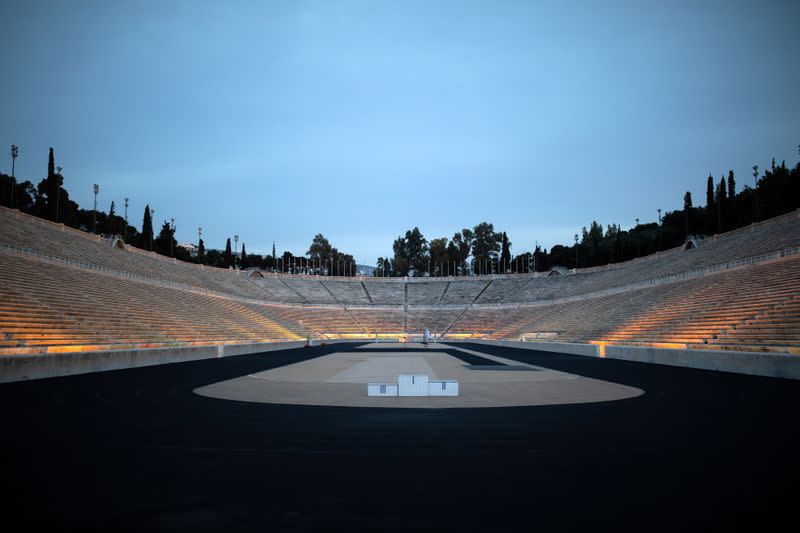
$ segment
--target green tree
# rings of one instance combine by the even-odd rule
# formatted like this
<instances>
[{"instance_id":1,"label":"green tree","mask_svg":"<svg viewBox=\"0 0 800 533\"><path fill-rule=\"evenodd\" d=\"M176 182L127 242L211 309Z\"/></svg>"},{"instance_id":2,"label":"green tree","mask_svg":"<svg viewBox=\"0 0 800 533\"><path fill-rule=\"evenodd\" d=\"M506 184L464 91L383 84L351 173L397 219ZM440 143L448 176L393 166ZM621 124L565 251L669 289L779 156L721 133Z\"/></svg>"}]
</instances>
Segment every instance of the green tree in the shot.
<instances>
[{"instance_id":1,"label":"green tree","mask_svg":"<svg viewBox=\"0 0 800 533\"><path fill-rule=\"evenodd\" d=\"M716 207L717 221L717 229L719 233L725 231L726 221L724 214L725 210L723 206L727 205L727 195L725 178L723 176L716 187L714 203Z\"/></svg>"},{"instance_id":2,"label":"green tree","mask_svg":"<svg viewBox=\"0 0 800 533\"><path fill-rule=\"evenodd\" d=\"M246 251L245 244L243 241L240 259L240 263L242 268L247 268L248 265L247 260L248 262L248 257Z\"/></svg>"},{"instance_id":3,"label":"green tree","mask_svg":"<svg viewBox=\"0 0 800 533\"><path fill-rule=\"evenodd\" d=\"M450 267L452 275L459 275L463 262L459 249L454 241L450 240L447 245L445 254L447 263Z\"/></svg>"},{"instance_id":4,"label":"green tree","mask_svg":"<svg viewBox=\"0 0 800 533\"><path fill-rule=\"evenodd\" d=\"M416 227L407 231L404 237L399 237L394 241L393 246L394 257L393 262L393 272L400 276L414 275L417 276L423 275L427 267L427 261L428 243L418 228Z\"/></svg>"},{"instance_id":5,"label":"green tree","mask_svg":"<svg viewBox=\"0 0 800 533\"><path fill-rule=\"evenodd\" d=\"M112 199L107 219L107 227L104 228L104 233L111 234L117 234L116 227L116 222L115 203Z\"/></svg>"},{"instance_id":6,"label":"green tree","mask_svg":"<svg viewBox=\"0 0 800 533\"><path fill-rule=\"evenodd\" d=\"M506 232L502 232L502 240L500 260L501 268L503 273L507 273L510 269L511 265L511 254L510 250L511 244L508 239Z\"/></svg>"},{"instance_id":7,"label":"green tree","mask_svg":"<svg viewBox=\"0 0 800 533\"><path fill-rule=\"evenodd\" d=\"M213 249L206 252L205 263L210 266L217 267L222 267L224 261L222 254L218 251Z\"/></svg>"},{"instance_id":8,"label":"green tree","mask_svg":"<svg viewBox=\"0 0 800 533\"><path fill-rule=\"evenodd\" d=\"M685 226L685 231L687 236L691 234L691 228L690 219L692 207L692 196L690 191L686 191L684 198L684 204Z\"/></svg>"},{"instance_id":9,"label":"green tree","mask_svg":"<svg viewBox=\"0 0 800 533\"><path fill-rule=\"evenodd\" d=\"M161 255L172 256L178 244L174 238L175 229L165 220L157 237L154 242L154 250Z\"/></svg>"},{"instance_id":10,"label":"green tree","mask_svg":"<svg viewBox=\"0 0 800 533\"><path fill-rule=\"evenodd\" d=\"M392 261L392 270L393 275L402 276L408 276L410 268L407 253L406 241L404 237L400 236L395 239L393 246L394 255Z\"/></svg>"},{"instance_id":11,"label":"green tree","mask_svg":"<svg viewBox=\"0 0 800 533\"><path fill-rule=\"evenodd\" d=\"M727 192L728 198L726 203L727 207L727 217L729 229L732 229L738 226L737 222L735 209L736 197L735 189L736 185L733 170L729 170L727 181Z\"/></svg>"},{"instance_id":12,"label":"green tree","mask_svg":"<svg viewBox=\"0 0 800 533\"><path fill-rule=\"evenodd\" d=\"M391 265L389 259L382 257L378 257L376 264L376 268L373 270L373 277L388 277L391 273Z\"/></svg>"},{"instance_id":13,"label":"green tree","mask_svg":"<svg viewBox=\"0 0 800 533\"><path fill-rule=\"evenodd\" d=\"M63 178L60 173L56 173L54 158L54 151L51 146L49 153L47 176L38 185L35 200L35 214L43 218L53 221L64 221L59 209L61 201L60 194Z\"/></svg>"},{"instance_id":14,"label":"green tree","mask_svg":"<svg viewBox=\"0 0 800 533\"><path fill-rule=\"evenodd\" d=\"M455 233L451 241L452 244L458 252L453 254L453 260L457 261L457 263L462 271L462 274L466 272L466 263L471 253L474 240L474 234L471 229L465 228L459 232Z\"/></svg>"},{"instance_id":15,"label":"green tree","mask_svg":"<svg viewBox=\"0 0 800 533\"><path fill-rule=\"evenodd\" d=\"M423 275L427 265L428 242L418 228L419 227L415 227L411 230L406 232L405 238L406 244L406 256L408 260L410 268L414 271L415 276Z\"/></svg>"},{"instance_id":16,"label":"green tree","mask_svg":"<svg viewBox=\"0 0 800 533\"><path fill-rule=\"evenodd\" d=\"M284 251L284 252L280 259L279 263L281 272L288 273L293 272L294 258L293 254L288 251Z\"/></svg>"},{"instance_id":17,"label":"green tree","mask_svg":"<svg viewBox=\"0 0 800 533\"><path fill-rule=\"evenodd\" d=\"M770 168L765 171L763 176L759 180L758 197L761 220L783 214L797 208L797 200L800 183L796 172L790 172L784 161L778 166L773 158Z\"/></svg>"},{"instance_id":18,"label":"green tree","mask_svg":"<svg viewBox=\"0 0 800 533\"><path fill-rule=\"evenodd\" d=\"M204 242L202 238L199 239L199 240L197 252L197 262L201 264L203 264L205 260L205 249Z\"/></svg>"},{"instance_id":19,"label":"green tree","mask_svg":"<svg viewBox=\"0 0 800 533\"><path fill-rule=\"evenodd\" d=\"M715 208L714 189L714 183L713 178L710 173L707 179L706 210L706 231L709 235L714 233L714 229L717 224Z\"/></svg>"},{"instance_id":20,"label":"green tree","mask_svg":"<svg viewBox=\"0 0 800 533\"><path fill-rule=\"evenodd\" d=\"M327 238L326 238L321 234L316 234L313 239L311 245L306 253L313 266L320 265L325 266L332 258L333 248Z\"/></svg>"},{"instance_id":21,"label":"green tree","mask_svg":"<svg viewBox=\"0 0 800 533\"><path fill-rule=\"evenodd\" d=\"M152 251L153 247L153 230L151 214L149 204L146 204L144 211L141 238L141 247L146 250Z\"/></svg>"},{"instance_id":22,"label":"green tree","mask_svg":"<svg viewBox=\"0 0 800 533\"><path fill-rule=\"evenodd\" d=\"M594 249L596 249L603 237L603 226L595 221L593 221L588 232L584 229L584 244L588 244L590 246Z\"/></svg>"},{"instance_id":23,"label":"green tree","mask_svg":"<svg viewBox=\"0 0 800 533\"><path fill-rule=\"evenodd\" d=\"M222 264L223 264L223 268L230 268L233 264L233 259L230 238L227 238Z\"/></svg>"},{"instance_id":24,"label":"green tree","mask_svg":"<svg viewBox=\"0 0 800 533\"><path fill-rule=\"evenodd\" d=\"M499 252L502 235L494 231L493 224L483 222L473 227L472 255L475 262L475 273L491 273Z\"/></svg>"},{"instance_id":25,"label":"green tree","mask_svg":"<svg viewBox=\"0 0 800 533\"><path fill-rule=\"evenodd\" d=\"M449 262L447 255L447 246L448 238L444 238L432 239L429 244L429 251L430 265L428 269L432 275L439 276L444 275L452 270L452 266L448 264Z\"/></svg>"},{"instance_id":26,"label":"green tree","mask_svg":"<svg viewBox=\"0 0 800 533\"><path fill-rule=\"evenodd\" d=\"M49 152L46 192L47 198L48 218L55 221L57 218L57 198L60 186L55 170L54 155L54 151L53 147L50 147Z\"/></svg>"},{"instance_id":27,"label":"green tree","mask_svg":"<svg viewBox=\"0 0 800 533\"><path fill-rule=\"evenodd\" d=\"M35 214L34 208L37 192L33 184L29 181L20 182L8 175L0 173L0 205L11 207L13 198L13 207L18 209L23 212L31 214Z\"/></svg>"}]
</instances>

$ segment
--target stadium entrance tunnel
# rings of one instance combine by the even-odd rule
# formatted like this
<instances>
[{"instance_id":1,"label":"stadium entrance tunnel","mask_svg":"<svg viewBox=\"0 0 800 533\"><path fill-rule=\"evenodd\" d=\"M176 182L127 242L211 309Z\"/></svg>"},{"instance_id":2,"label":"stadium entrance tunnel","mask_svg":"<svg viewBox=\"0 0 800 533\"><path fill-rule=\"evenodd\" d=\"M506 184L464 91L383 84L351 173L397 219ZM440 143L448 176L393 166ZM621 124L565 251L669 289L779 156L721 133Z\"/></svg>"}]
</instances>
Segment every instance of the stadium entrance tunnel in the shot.
<instances>
[{"instance_id":1,"label":"stadium entrance tunnel","mask_svg":"<svg viewBox=\"0 0 800 533\"><path fill-rule=\"evenodd\" d=\"M459 408L504 407L570 404L614 401L636 397L644 393L641 389L531 365L469 349L440 344L394 343L371 343L273 369L215 383L195 389L194 393L207 397L228 400L274 404L393 408ZM456 380L460 386L460 395L456 397L376 397L367 395L367 383L395 382L399 374L424 374L433 379Z\"/></svg>"}]
</instances>

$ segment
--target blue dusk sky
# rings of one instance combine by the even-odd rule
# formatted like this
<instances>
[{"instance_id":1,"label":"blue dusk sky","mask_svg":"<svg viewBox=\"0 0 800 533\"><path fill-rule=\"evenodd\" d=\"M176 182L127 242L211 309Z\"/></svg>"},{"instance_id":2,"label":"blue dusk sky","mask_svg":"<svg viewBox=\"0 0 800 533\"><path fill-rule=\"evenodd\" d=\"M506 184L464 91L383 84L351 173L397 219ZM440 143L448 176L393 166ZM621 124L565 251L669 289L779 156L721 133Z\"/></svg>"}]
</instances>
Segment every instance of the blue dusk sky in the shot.
<instances>
[{"instance_id":1,"label":"blue dusk sky","mask_svg":"<svg viewBox=\"0 0 800 533\"><path fill-rule=\"evenodd\" d=\"M71 196L85 209L92 206L92 183L99 183L101 209L130 196L130 220L139 228L145 203L155 207L157 223L175 217L179 242L195 241L201 225L207 247L221 248L236 233L251 253L278 249L303 254L318 231L362 263L373 264L379 255L391 255L392 239L417 225L429 240L487 220L510 235L514 254L532 249L536 239L545 247L571 242L572 235L593 220L630 227L635 217L654 221L657 209L680 209L686 189L702 205L709 171L717 178L732 168L740 187L751 182L751 165L767 166L772 157L796 163L800 141L800 2L705 2L431 1L139 2L3 0L0 4L1 117L0 121L1 171L10 173L9 144L20 145L16 177L37 182L46 175L48 147L53 146Z\"/></svg>"}]
</instances>

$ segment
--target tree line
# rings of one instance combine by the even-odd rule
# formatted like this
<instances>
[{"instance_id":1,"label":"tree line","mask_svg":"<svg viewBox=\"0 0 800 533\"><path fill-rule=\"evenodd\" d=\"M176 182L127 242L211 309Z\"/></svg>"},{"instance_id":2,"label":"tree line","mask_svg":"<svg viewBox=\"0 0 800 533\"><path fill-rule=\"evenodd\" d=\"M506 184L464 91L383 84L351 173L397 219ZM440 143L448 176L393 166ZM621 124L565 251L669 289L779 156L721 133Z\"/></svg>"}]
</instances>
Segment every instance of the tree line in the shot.
<instances>
[{"instance_id":1,"label":"tree line","mask_svg":"<svg viewBox=\"0 0 800 533\"><path fill-rule=\"evenodd\" d=\"M417 226L396 238L392 245L393 256L378 257L373 276L444 276L482 274L543 272L553 267L582 268L629 260L681 245L690 236L704 237L738 228L800 208L800 162L790 169L784 161L778 166L775 159L762 175L758 166L753 166L752 187L748 183L738 191L736 177L731 169L717 181L710 173L706 180L706 202L704 207L694 206L691 192L685 191L682 209L666 212L657 221L640 223L625 231L616 222L605 226L595 221L574 235L574 243L555 245L549 250L536 245L532 251L511 254L512 244L505 231L495 230L494 225L486 222L455 232L451 238L443 237L427 240ZM96 209L82 209L69 196L60 167L55 166L54 151L50 147L46 177L36 185L29 181L18 182L12 175L0 174L0 205L18 209L26 213L92 233L121 236L127 244L163 255L219 268L256 268L269 271L346 276L356 275L358 270L353 255L338 250L321 234L315 235L305 255L296 256L288 250L277 256L274 243L271 254L247 254L244 241L240 251L233 251L229 237L223 250L206 249L201 237L193 254L175 241L176 222L164 220L156 236L153 225L154 210L146 204L142 217L141 231L119 214L120 207L112 201L107 212ZM16 158L18 149L14 145L11 157Z\"/></svg>"},{"instance_id":2,"label":"tree line","mask_svg":"<svg viewBox=\"0 0 800 533\"><path fill-rule=\"evenodd\" d=\"M127 218L127 197L122 217L115 201L111 202L107 212L97 208L84 209L71 199L60 168L55 163L54 149L50 147L48 159L47 174L36 186L29 180L19 182L12 176L0 173L0 205L17 209L25 213L91 233L122 237L126 244L184 261L222 268L256 268L264 270L291 273L317 273L340 276L357 274L352 254L340 252L321 235L315 237L307 256L296 256L287 250L281 255L276 255L274 242L271 255L247 254L246 244L242 242L240 251L233 251L229 237L223 250L206 249L204 240L199 236L196 248L191 251L179 245L175 238L176 227L174 219L164 220L157 235L154 230L154 210L147 203L142 214L141 232ZM12 149L12 158L16 160L18 149L15 145Z\"/></svg>"},{"instance_id":3,"label":"tree line","mask_svg":"<svg viewBox=\"0 0 800 533\"><path fill-rule=\"evenodd\" d=\"M484 222L456 233L449 239L445 237L427 240L416 226L394 240L392 256L379 257L373 275L378 276L442 276L482 274L544 272L553 267L584 268L625 261L682 245L691 237L701 238L732 230L800 208L800 162L790 169L784 160L779 166L774 159L762 175L757 165L753 167L752 188L748 182L738 193L735 174L731 169L717 180L710 174L706 180L706 204L702 207L694 206L691 191L685 191L682 209L658 214L658 221L640 223L638 218L633 228L624 231L616 222L605 226L595 221L574 235L574 243L554 245L549 251L536 245L533 250L515 254L510 252L511 244L505 231L496 231L491 223Z\"/></svg>"}]
</instances>

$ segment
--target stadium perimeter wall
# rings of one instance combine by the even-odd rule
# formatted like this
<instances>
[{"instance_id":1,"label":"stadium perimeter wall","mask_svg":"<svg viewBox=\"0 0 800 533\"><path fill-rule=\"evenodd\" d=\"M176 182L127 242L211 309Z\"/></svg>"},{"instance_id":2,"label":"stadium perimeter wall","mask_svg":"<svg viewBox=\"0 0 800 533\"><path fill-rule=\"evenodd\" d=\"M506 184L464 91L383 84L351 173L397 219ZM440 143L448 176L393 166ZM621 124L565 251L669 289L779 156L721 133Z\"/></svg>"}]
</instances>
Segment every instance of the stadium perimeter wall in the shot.
<instances>
[{"instance_id":1,"label":"stadium perimeter wall","mask_svg":"<svg viewBox=\"0 0 800 533\"><path fill-rule=\"evenodd\" d=\"M39 354L11 355L0 357L0 383L47 378L223 357L243 355L303 347L307 341L199 346ZM744 374L800 380L800 356L776 353L717 350L696 350L613 345L600 346L592 344L537 342L526 342L476 339L462 340L445 340L444 344L470 343L517 348L591 357L601 357L647 363ZM353 341L345 340L328 340L330 344ZM312 341L313 346L320 342Z\"/></svg>"},{"instance_id":2,"label":"stadium perimeter wall","mask_svg":"<svg viewBox=\"0 0 800 533\"><path fill-rule=\"evenodd\" d=\"M0 383L30 380L123 369L223 357L243 355L303 347L307 341L293 341L287 342L193 346L97 351L12 355L0 357ZM332 340L327 343L347 342ZM319 341L312 341L312 345L318 345Z\"/></svg>"},{"instance_id":3,"label":"stadium perimeter wall","mask_svg":"<svg viewBox=\"0 0 800 533\"><path fill-rule=\"evenodd\" d=\"M581 344L471 339L457 342L463 342L561 353L564 354L617 359L639 362L752 375L800 380L800 356L787 354L764 352L750 352L730 350L699 350L630 346L612 345L600 346L593 344ZM447 344L455 342L446 339L442 341Z\"/></svg>"}]
</instances>

